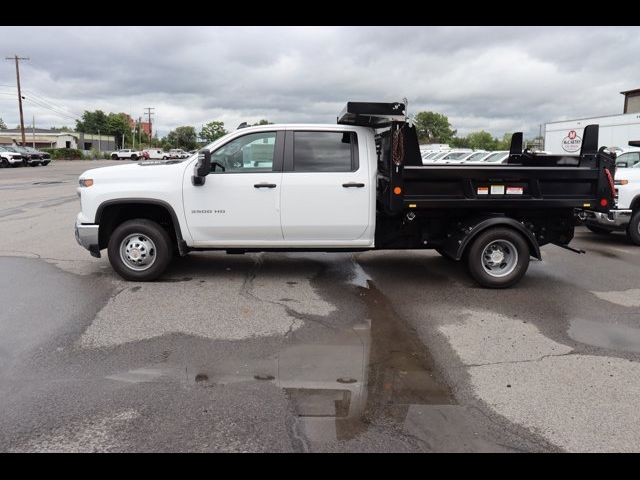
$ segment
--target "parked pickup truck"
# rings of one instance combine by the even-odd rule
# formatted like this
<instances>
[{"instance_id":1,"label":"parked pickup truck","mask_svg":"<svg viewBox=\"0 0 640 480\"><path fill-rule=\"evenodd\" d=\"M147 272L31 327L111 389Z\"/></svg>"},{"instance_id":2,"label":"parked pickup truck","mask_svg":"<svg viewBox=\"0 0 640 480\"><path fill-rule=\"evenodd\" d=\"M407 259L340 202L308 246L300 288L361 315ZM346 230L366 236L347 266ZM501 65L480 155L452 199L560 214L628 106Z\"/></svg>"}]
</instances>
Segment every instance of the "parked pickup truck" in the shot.
<instances>
[{"instance_id":1,"label":"parked pickup truck","mask_svg":"<svg viewBox=\"0 0 640 480\"><path fill-rule=\"evenodd\" d=\"M112 152L110 156L113 160L128 159L136 161L137 160L143 158L143 153L144 152L130 149L120 149L120 150Z\"/></svg>"},{"instance_id":2,"label":"parked pickup truck","mask_svg":"<svg viewBox=\"0 0 640 480\"><path fill-rule=\"evenodd\" d=\"M0 166L4 168L8 167L27 166L28 164L28 159L21 154L17 152L10 150L9 147L4 146L0 146Z\"/></svg>"},{"instance_id":3,"label":"parked pickup truck","mask_svg":"<svg viewBox=\"0 0 640 480\"><path fill-rule=\"evenodd\" d=\"M377 249L434 249L447 258L465 261L473 278L482 286L496 288L512 286L525 274L531 257L541 258L540 246L551 243L566 248L573 237L576 211L587 208L606 214L613 202L614 157L597 149L598 126L586 126L580 156L537 156L522 150L522 134L513 135L509 165L422 165L416 131L406 120L403 103L348 103L335 125L265 125L236 130L208 145L195 156L183 161L147 162L85 171L79 178L81 206L75 227L77 241L98 258L106 248L112 268L126 280L153 281L165 271L174 253L182 255L198 250L222 250L232 254L261 251L363 251Z\"/></svg>"},{"instance_id":4,"label":"parked pickup truck","mask_svg":"<svg viewBox=\"0 0 640 480\"><path fill-rule=\"evenodd\" d=\"M583 211L582 216L587 227L596 234L608 234L614 231L626 231L629 240L635 244L640 246L640 163L636 163L632 168L621 168L615 172L615 182L617 194L615 207L608 212Z\"/></svg>"}]
</instances>

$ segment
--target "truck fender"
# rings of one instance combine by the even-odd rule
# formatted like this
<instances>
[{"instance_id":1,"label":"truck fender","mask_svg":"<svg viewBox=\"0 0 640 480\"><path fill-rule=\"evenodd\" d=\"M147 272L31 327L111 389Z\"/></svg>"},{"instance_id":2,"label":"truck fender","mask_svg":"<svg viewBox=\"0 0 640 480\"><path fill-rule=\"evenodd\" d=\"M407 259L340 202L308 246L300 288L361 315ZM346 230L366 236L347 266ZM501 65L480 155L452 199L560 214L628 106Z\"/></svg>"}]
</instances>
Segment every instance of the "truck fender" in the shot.
<instances>
[{"instance_id":1,"label":"truck fender","mask_svg":"<svg viewBox=\"0 0 640 480\"><path fill-rule=\"evenodd\" d=\"M183 238L179 220L175 211L169 203L159 199L139 198L122 198L120 199L108 200L101 203L98 207L95 216L95 224L100 224L101 222L104 210L109 206L118 205L126 206L131 205L154 205L163 208L169 215L175 231L177 247L181 256L187 255L189 248Z\"/></svg>"},{"instance_id":2,"label":"truck fender","mask_svg":"<svg viewBox=\"0 0 640 480\"><path fill-rule=\"evenodd\" d=\"M523 224L512 218L504 216L496 216L467 219L460 225L460 229L449 237L442 248L447 255L456 260L460 260L465 250L477 235L489 228L500 226L507 227L522 233L528 244L530 249L530 255L541 261L541 255L540 248L535 237L531 231L526 228Z\"/></svg>"}]
</instances>

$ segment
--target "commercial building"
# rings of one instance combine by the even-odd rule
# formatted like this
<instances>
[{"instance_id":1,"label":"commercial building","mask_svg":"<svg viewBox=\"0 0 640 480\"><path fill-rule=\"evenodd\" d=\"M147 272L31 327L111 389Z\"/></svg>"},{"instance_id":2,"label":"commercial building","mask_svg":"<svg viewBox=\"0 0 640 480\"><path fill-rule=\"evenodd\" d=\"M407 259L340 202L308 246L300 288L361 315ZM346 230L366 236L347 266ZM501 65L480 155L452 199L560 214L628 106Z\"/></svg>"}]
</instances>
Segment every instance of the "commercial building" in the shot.
<instances>
[{"instance_id":1,"label":"commercial building","mask_svg":"<svg viewBox=\"0 0 640 480\"><path fill-rule=\"evenodd\" d=\"M594 117L588 117L577 119L545 123L544 150L554 154L561 154L565 153L576 154L580 151L584 127L591 124L596 124L600 125L599 134L599 146L627 148L631 145L640 147L640 88L621 92L624 96L624 105L622 114Z\"/></svg>"},{"instance_id":2,"label":"commercial building","mask_svg":"<svg viewBox=\"0 0 640 480\"><path fill-rule=\"evenodd\" d=\"M69 132L46 129L25 127L25 133L26 145L36 148L58 148L79 149L87 152L92 150L107 151L111 151L116 149L116 141L114 136L91 134L80 132ZM20 129L6 129L0 131L0 143L21 143L21 133Z\"/></svg>"}]
</instances>

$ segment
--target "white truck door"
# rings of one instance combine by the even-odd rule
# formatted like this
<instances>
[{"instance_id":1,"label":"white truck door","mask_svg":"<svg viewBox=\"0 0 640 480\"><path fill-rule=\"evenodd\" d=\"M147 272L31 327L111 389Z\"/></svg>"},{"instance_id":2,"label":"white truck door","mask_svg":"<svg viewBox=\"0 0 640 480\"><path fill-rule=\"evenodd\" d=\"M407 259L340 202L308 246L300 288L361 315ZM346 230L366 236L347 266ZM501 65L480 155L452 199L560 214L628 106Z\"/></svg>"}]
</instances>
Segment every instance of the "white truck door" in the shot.
<instances>
[{"instance_id":1,"label":"white truck door","mask_svg":"<svg viewBox=\"0 0 640 480\"><path fill-rule=\"evenodd\" d=\"M280 201L284 131L250 133L235 138L212 152L212 171L206 178L205 184L201 186L192 185L190 175L185 175L183 189L184 205L188 228L196 246L236 246L267 245L271 242L282 242L283 238L280 222Z\"/></svg>"},{"instance_id":2,"label":"white truck door","mask_svg":"<svg viewBox=\"0 0 640 480\"><path fill-rule=\"evenodd\" d=\"M286 135L284 169L282 180L281 214L283 235L286 242L306 242L315 241L347 244L362 237L369 225L370 193L375 186L371 184L365 146L359 149L357 132L346 130L288 130Z\"/></svg>"}]
</instances>

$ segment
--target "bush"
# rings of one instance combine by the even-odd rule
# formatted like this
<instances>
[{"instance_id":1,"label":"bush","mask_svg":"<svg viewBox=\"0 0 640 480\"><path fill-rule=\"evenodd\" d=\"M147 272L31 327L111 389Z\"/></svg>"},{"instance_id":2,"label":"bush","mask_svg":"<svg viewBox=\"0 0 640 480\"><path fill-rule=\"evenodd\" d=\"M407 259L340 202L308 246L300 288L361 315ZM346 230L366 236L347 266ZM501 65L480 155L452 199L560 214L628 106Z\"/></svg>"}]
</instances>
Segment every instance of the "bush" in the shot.
<instances>
[{"instance_id":1,"label":"bush","mask_svg":"<svg viewBox=\"0 0 640 480\"><path fill-rule=\"evenodd\" d=\"M110 153L105 151L101 152L95 149L90 150L92 151L86 152L85 153L85 158L94 160L103 159L110 159Z\"/></svg>"},{"instance_id":2,"label":"bush","mask_svg":"<svg viewBox=\"0 0 640 480\"><path fill-rule=\"evenodd\" d=\"M58 159L75 160L84 158L83 152L78 149L56 148L44 148L43 151L50 153L52 159Z\"/></svg>"}]
</instances>

